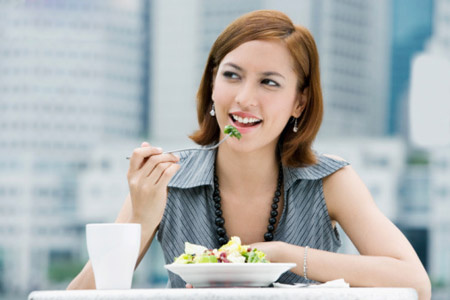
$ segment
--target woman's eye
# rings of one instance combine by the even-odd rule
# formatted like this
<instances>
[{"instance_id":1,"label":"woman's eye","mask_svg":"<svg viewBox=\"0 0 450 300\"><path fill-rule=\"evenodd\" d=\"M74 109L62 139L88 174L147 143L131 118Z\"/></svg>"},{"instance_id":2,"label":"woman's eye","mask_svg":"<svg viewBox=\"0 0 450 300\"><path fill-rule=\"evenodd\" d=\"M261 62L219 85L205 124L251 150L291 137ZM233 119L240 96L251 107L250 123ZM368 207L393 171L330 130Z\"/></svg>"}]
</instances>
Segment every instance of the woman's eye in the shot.
<instances>
[{"instance_id":1,"label":"woman's eye","mask_svg":"<svg viewBox=\"0 0 450 300\"><path fill-rule=\"evenodd\" d=\"M223 74L223 76L231 79L238 79L239 77L236 73L228 71L225 71Z\"/></svg>"},{"instance_id":2,"label":"woman's eye","mask_svg":"<svg viewBox=\"0 0 450 300\"><path fill-rule=\"evenodd\" d=\"M272 86L276 87L281 86L278 83L270 79L263 79L261 82L261 83L269 86Z\"/></svg>"}]
</instances>

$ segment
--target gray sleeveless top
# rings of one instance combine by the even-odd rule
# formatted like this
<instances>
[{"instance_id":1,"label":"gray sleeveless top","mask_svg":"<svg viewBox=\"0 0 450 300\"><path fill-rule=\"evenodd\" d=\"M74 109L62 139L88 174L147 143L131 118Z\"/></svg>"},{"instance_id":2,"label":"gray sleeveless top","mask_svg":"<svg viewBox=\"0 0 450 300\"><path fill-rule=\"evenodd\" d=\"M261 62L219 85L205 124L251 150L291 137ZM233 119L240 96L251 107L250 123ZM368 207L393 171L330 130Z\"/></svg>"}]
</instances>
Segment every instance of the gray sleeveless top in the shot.
<instances>
[{"instance_id":1,"label":"gray sleeveless top","mask_svg":"<svg viewBox=\"0 0 450 300\"><path fill-rule=\"evenodd\" d=\"M184 252L184 242L196 243L211 249L220 247L215 230L215 210L212 196L213 190L213 171L216 151L187 151L180 154L180 169L170 181L166 208L158 230L157 237L161 245L164 255L166 264L172 263L176 257ZM338 232L332 226L323 194L322 179L348 164L347 162L333 159L319 154L317 164L311 166L300 168L283 167L284 181L284 205L282 213L274 233L274 241L283 241L291 244L336 252L341 244ZM285 283L305 282L304 278L288 271L279 278L278 282ZM185 287L185 282L178 276L170 272L168 287L179 288Z\"/></svg>"}]
</instances>

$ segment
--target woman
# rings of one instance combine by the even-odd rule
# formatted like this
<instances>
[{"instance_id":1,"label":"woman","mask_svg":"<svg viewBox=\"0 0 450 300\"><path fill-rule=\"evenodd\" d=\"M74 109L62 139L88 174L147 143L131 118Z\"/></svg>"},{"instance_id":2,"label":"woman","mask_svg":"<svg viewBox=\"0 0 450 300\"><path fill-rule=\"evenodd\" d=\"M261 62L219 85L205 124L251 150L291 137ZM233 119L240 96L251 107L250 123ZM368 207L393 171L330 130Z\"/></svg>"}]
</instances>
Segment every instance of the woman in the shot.
<instances>
[{"instance_id":1,"label":"woman","mask_svg":"<svg viewBox=\"0 0 450 300\"><path fill-rule=\"evenodd\" d=\"M348 163L337 157L317 155L310 148L319 129L322 117L322 96L320 84L318 53L312 36L305 28L293 25L288 17L277 11L257 11L242 16L227 27L212 47L198 92L198 116L200 129L190 137L200 145L214 144L224 137L223 130L226 125L234 125L242 134L241 140L230 138L220 145L217 151L193 151L180 153L180 159L144 142L131 156L128 177L130 192L116 222L132 222L142 224L142 244L139 261L144 255L156 233L161 244L167 264L184 251L184 241L218 249L230 236L239 236L244 244L250 244L266 253L271 262L295 262L297 267L282 275L279 281L285 283L303 282L309 280L323 282L343 277L352 286L398 286L416 288L422 300L430 297L430 284L426 273L412 247L401 233L376 207L367 189ZM335 223L340 224L362 255L335 254L341 244ZM94 288L94 280L89 262L68 288ZM170 287L185 287L185 281L170 272Z\"/></svg>"}]
</instances>

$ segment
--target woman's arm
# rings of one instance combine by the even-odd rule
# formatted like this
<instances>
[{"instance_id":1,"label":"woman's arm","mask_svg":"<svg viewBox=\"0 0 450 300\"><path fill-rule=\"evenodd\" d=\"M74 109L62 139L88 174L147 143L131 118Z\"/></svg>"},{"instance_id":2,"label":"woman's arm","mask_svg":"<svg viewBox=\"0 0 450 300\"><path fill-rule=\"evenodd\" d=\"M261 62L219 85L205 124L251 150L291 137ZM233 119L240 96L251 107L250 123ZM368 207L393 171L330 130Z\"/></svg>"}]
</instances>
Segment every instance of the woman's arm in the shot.
<instances>
[{"instance_id":1,"label":"woman's arm","mask_svg":"<svg viewBox=\"0 0 450 300\"><path fill-rule=\"evenodd\" d=\"M307 256L307 278L321 282L342 278L352 286L405 287L412 287L418 291L419 299L429 299L431 295L431 286L428 276L414 250L410 244L398 228L383 215L376 206L369 192L359 177L349 165L324 179L323 184L325 197L330 216L334 220L338 222L357 248L361 255L340 254L314 249L308 249ZM304 247L301 247L280 242L272 243L259 243L254 246L268 253L270 259L275 262L294 262L298 265L292 271L303 277L303 263Z\"/></svg>"},{"instance_id":2,"label":"woman's arm","mask_svg":"<svg viewBox=\"0 0 450 300\"><path fill-rule=\"evenodd\" d=\"M130 188L130 193L126 199L118 216L115 223L137 223L141 224L141 243L139 255L136 266L137 267L150 246L163 215L166 203L168 182L179 168L177 164L178 158L172 155L161 154L162 150L158 148L153 148L147 143L143 143L141 148L135 150L130 160L130 168L128 174L128 181ZM91 263L89 260L80 273L72 280L67 289L95 289L95 281Z\"/></svg>"},{"instance_id":3,"label":"woman's arm","mask_svg":"<svg viewBox=\"0 0 450 300\"><path fill-rule=\"evenodd\" d=\"M349 282L356 286L395 286L412 287L417 290L421 299L427 299L431 297L431 285L427 274L415 251L401 231L387 218L383 215L374 202L367 188L351 166L347 166L323 180L324 194L331 219L337 221L351 240L361 255L356 261L362 264L355 271L348 274Z\"/></svg>"}]
</instances>

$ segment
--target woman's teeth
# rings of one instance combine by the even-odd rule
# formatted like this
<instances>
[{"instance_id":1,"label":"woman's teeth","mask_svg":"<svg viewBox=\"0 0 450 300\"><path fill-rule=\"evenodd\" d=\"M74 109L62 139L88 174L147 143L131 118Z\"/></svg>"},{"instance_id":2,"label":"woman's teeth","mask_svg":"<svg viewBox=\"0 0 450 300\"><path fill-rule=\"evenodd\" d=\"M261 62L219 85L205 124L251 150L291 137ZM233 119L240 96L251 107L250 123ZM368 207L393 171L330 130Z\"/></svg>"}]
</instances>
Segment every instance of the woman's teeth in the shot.
<instances>
[{"instance_id":1,"label":"woman's teeth","mask_svg":"<svg viewBox=\"0 0 450 300\"><path fill-rule=\"evenodd\" d=\"M243 124L247 124L252 123L250 124L257 123L261 122L261 120L256 118L249 118L247 117L243 118L239 116L235 115L232 115L233 120Z\"/></svg>"}]
</instances>

